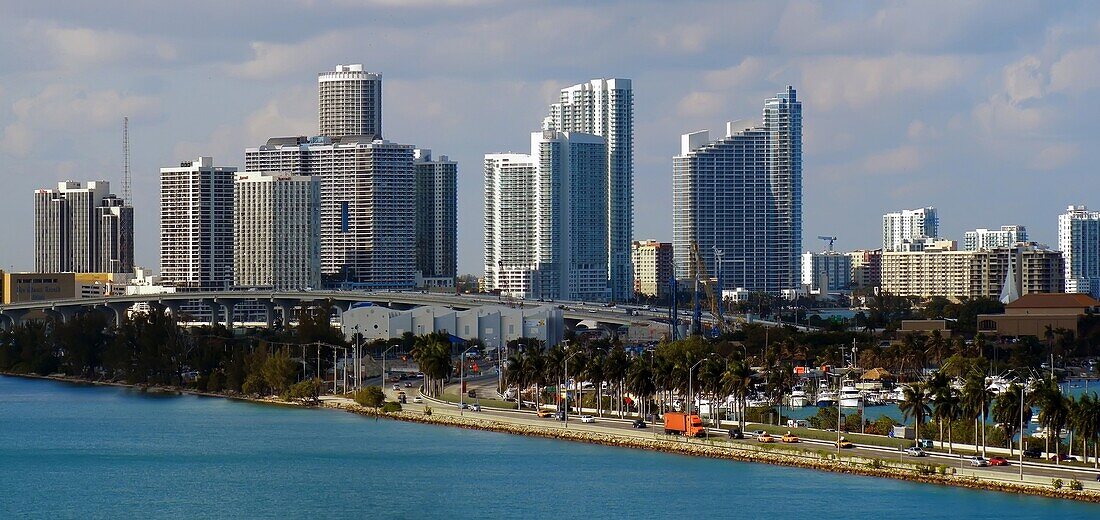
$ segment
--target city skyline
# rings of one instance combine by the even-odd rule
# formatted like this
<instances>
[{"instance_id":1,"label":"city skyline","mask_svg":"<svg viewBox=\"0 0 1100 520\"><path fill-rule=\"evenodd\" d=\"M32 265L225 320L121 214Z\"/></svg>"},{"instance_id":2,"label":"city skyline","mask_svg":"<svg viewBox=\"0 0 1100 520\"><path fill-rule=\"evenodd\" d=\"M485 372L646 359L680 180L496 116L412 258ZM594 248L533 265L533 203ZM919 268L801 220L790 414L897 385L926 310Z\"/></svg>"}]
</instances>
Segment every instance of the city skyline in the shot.
<instances>
[{"instance_id":1,"label":"city skyline","mask_svg":"<svg viewBox=\"0 0 1100 520\"><path fill-rule=\"evenodd\" d=\"M121 179L121 118L131 116L137 265L157 266L157 171L163 166L203 156L243 169L243 150L272 136L314 134L317 124L316 75L339 63L361 63L386 77L386 137L439 149L459 164L459 223L459 273L481 271L480 162L486 149L524 149L523 137L564 87L596 77L631 77L635 94L635 207L633 239L671 240L671 160L678 135L757 114L759 101L786 84L798 85L811 123L805 130L804 236L837 235L839 250L876 246L881 215L900 208L934 206L941 212L941 235L960 241L965 230L1017 223L1026 226L1033 241L1056 244L1057 216L1068 204L1099 205L1078 192L1087 180L1083 152L1095 130L1091 95L1100 81L1087 65L1098 55L1097 8L1085 4L1013 5L989 20L987 7L911 4L831 11L813 3L717 5L714 16L699 17L697 9L649 5L640 30L595 21L628 4L544 7L501 4L464 7L427 3L384 9L370 23L353 21L361 11L349 6L304 12L293 36L266 29L275 13L200 3L188 8L200 13L223 9L215 22L185 35L169 28L182 16L173 6L106 7L97 13L15 4L0 25L12 41L0 55L5 71L0 100L0 150L11 192L0 213L7 225L0 235L11 246L2 263L25 271L33 266L33 215L26 193L62 180L105 179L117 185ZM478 41L480 23L526 19L536 12L549 20L591 20L493 32L488 42ZM454 28L445 46L395 36ZM561 58L598 40L605 45L582 60ZM566 49L541 50L535 42L562 35ZM743 31L719 31L720 19L746 23ZM42 54L30 58L15 51L34 44ZM374 29L392 39L360 38ZM997 186L998 197L972 197ZM240 26L230 36L223 25ZM818 248L805 239L802 250ZM337 48L331 56L314 51ZM949 23L908 22L948 19Z\"/></svg>"}]
</instances>

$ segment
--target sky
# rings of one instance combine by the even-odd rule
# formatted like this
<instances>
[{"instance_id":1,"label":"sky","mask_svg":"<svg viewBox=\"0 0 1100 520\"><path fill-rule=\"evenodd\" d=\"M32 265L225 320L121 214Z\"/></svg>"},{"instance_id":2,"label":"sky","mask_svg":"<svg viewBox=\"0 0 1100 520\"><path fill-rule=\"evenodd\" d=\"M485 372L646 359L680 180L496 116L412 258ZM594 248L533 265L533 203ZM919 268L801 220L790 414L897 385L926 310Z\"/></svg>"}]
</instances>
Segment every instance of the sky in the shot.
<instances>
[{"instance_id":1,"label":"sky","mask_svg":"<svg viewBox=\"0 0 1100 520\"><path fill-rule=\"evenodd\" d=\"M837 236L838 250L879 246L882 213L931 205L938 207L942 235L961 241L964 230L1022 223L1034 239L1056 247L1057 216L1070 204L1100 205L1088 150L1100 135L1100 3L1066 1L894 1L880 2L676 1L365 0L128 2L63 0L42 2L0 0L0 231L0 268L33 270L33 191L66 180L107 180L120 192L122 164L122 117L129 116L138 264L158 268L159 168L210 154L218 165L243 167L244 148L263 144L269 136L316 134L316 74L343 63L361 63L384 76L384 133L387 139L431 149L459 161L459 272L482 272L482 157L488 152L525 151L560 88L600 77L632 78L635 97L635 237L671 241L671 166L681 134L707 128L720 135L727 120L760 119L763 100L793 84L804 105L804 250L822 249L818 235Z\"/></svg>"}]
</instances>

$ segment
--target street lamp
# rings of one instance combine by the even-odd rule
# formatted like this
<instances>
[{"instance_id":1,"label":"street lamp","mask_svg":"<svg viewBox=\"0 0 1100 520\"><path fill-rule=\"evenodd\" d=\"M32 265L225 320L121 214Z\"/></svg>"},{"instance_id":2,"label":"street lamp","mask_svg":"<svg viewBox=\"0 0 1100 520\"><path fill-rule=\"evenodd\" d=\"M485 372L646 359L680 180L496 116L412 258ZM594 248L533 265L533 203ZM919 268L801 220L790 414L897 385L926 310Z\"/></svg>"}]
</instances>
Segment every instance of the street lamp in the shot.
<instances>
[{"instance_id":1,"label":"street lamp","mask_svg":"<svg viewBox=\"0 0 1100 520\"><path fill-rule=\"evenodd\" d=\"M385 367L385 363L386 355L390 350L394 349L398 345L394 345L384 350L381 357L382 360L381 365L382 371L380 377L380 387L384 396L385 392L385 373L386 375Z\"/></svg>"},{"instance_id":2,"label":"street lamp","mask_svg":"<svg viewBox=\"0 0 1100 520\"><path fill-rule=\"evenodd\" d=\"M565 428L568 428L569 406L569 388L568 365L569 358L570 359L581 352L576 350L574 353L567 356L564 360L564 369L565 375L564 379L565 393L565 403L564 412Z\"/></svg>"},{"instance_id":3,"label":"street lamp","mask_svg":"<svg viewBox=\"0 0 1100 520\"><path fill-rule=\"evenodd\" d=\"M689 400L687 410L687 415L691 416L694 402L692 387L692 383L693 373L696 367L714 355L713 353L708 355L701 359L690 367L689 372L689 381L688 398Z\"/></svg>"},{"instance_id":4,"label":"street lamp","mask_svg":"<svg viewBox=\"0 0 1100 520\"><path fill-rule=\"evenodd\" d=\"M471 346L462 352L460 356L460 392L459 390L460 398L460 416L463 415L465 391L464 373L465 365L465 357L468 352L477 346Z\"/></svg>"},{"instance_id":5,"label":"street lamp","mask_svg":"<svg viewBox=\"0 0 1100 520\"><path fill-rule=\"evenodd\" d=\"M359 376L359 354L361 337L360 332L360 325L357 324L353 327L356 332L354 339L354 352L353 357L356 363L353 368L354 388L358 391L361 379Z\"/></svg>"}]
</instances>

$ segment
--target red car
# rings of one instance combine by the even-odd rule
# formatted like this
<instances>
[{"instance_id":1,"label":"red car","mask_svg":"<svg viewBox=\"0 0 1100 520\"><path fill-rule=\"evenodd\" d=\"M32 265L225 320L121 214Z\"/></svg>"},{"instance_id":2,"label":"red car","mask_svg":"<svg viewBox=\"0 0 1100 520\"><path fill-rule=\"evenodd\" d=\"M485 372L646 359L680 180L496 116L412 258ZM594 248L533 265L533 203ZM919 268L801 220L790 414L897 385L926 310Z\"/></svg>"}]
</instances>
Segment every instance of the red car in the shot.
<instances>
[{"instance_id":1,"label":"red car","mask_svg":"<svg viewBox=\"0 0 1100 520\"><path fill-rule=\"evenodd\" d=\"M989 459L990 466L1009 466L1010 464L1006 458L998 456L994 456Z\"/></svg>"}]
</instances>

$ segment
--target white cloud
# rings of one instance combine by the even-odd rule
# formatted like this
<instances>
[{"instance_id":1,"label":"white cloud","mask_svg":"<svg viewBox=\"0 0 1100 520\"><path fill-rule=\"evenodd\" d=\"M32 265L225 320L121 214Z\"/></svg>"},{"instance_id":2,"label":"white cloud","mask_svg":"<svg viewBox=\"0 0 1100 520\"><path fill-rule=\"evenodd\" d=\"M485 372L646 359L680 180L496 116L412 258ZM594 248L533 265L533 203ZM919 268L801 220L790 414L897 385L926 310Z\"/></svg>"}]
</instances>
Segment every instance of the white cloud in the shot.
<instances>
[{"instance_id":1,"label":"white cloud","mask_svg":"<svg viewBox=\"0 0 1100 520\"><path fill-rule=\"evenodd\" d=\"M1050 78L1050 87L1052 91L1078 93L1100 88L1100 45L1071 50L1062 55L1060 59L1051 66Z\"/></svg>"},{"instance_id":2,"label":"white cloud","mask_svg":"<svg viewBox=\"0 0 1100 520\"><path fill-rule=\"evenodd\" d=\"M682 98L677 105L677 110L680 115L687 117L696 117L720 115L725 107L724 97L719 94L711 92L691 92Z\"/></svg>"},{"instance_id":3,"label":"white cloud","mask_svg":"<svg viewBox=\"0 0 1100 520\"><path fill-rule=\"evenodd\" d=\"M201 156L213 156L221 164L236 164L242 159L244 148L263 144L270 137L282 136L313 135L317 130L316 107L316 96L302 87L296 87L281 94L245 117L240 122L223 124L216 127L204 141L184 141L176 144L173 151L177 160Z\"/></svg>"},{"instance_id":4,"label":"white cloud","mask_svg":"<svg viewBox=\"0 0 1100 520\"><path fill-rule=\"evenodd\" d=\"M705 72L703 76L705 83L716 89L728 89L756 82L771 77L770 67L774 67L773 63L761 58L750 56L742 60L738 65L724 69Z\"/></svg>"},{"instance_id":5,"label":"white cloud","mask_svg":"<svg viewBox=\"0 0 1100 520\"><path fill-rule=\"evenodd\" d=\"M1053 117L1052 108L1013 104L1006 94L997 94L992 96L986 101L979 104L972 109L972 116L986 137L993 137L1006 134L1021 137L1034 134L1047 128Z\"/></svg>"},{"instance_id":6,"label":"white cloud","mask_svg":"<svg viewBox=\"0 0 1100 520\"><path fill-rule=\"evenodd\" d=\"M1080 153L1080 147L1074 143L1057 143L1043 147L1033 158L1030 162L1030 166L1034 169L1038 170L1047 171L1056 170L1065 166L1078 157Z\"/></svg>"},{"instance_id":7,"label":"white cloud","mask_svg":"<svg viewBox=\"0 0 1100 520\"><path fill-rule=\"evenodd\" d=\"M126 95L113 90L87 91L71 85L51 84L36 95L20 99L12 104L12 111L15 116L15 121L6 126L0 139L0 147L16 156L25 156L30 153L38 139L47 133L58 133L67 134L89 132L120 124L123 117L128 116L136 120L151 119L159 114L160 104L157 98L146 96Z\"/></svg>"},{"instance_id":8,"label":"white cloud","mask_svg":"<svg viewBox=\"0 0 1100 520\"><path fill-rule=\"evenodd\" d=\"M125 63L129 65L173 62L178 54L176 47L161 38L82 28L71 28L52 25L43 26L32 25L28 32L35 37L44 39L46 49L54 61L63 68L84 69L107 64Z\"/></svg>"},{"instance_id":9,"label":"white cloud","mask_svg":"<svg viewBox=\"0 0 1100 520\"><path fill-rule=\"evenodd\" d=\"M1012 103L1020 103L1028 100L1041 98L1044 94L1048 82L1047 75L1043 69L1042 62L1039 58L1033 55L1029 55L1005 67L1003 75L1005 92Z\"/></svg>"},{"instance_id":10,"label":"white cloud","mask_svg":"<svg viewBox=\"0 0 1100 520\"><path fill-rule=\"evenodd\" d=\"M920 56L899 54L893 56L870 58L835 56L816 58L802 62L802 84L807 86L806 93L809 102L816 110L827 111L842 108L860 108L870 106L885 100L898 99L903 95L907 96L929 94L947 89L963 81L966 76L966 67L963 59L956 56Z\"/></svg>"}]
</instances>

